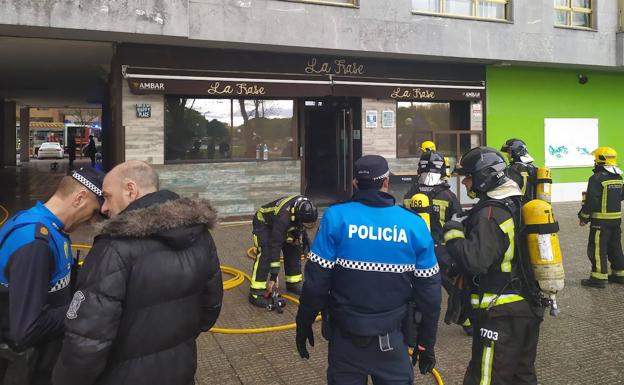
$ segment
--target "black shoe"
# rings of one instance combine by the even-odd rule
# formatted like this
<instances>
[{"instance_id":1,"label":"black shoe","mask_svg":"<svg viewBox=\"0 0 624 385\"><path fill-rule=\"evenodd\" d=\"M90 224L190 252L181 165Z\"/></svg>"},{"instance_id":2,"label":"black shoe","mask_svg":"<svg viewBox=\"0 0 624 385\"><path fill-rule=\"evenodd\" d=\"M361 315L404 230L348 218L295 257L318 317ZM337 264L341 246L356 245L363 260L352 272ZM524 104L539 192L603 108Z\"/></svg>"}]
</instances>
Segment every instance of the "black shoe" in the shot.
<instances>
[{"instance_id":1,"label":"black shoe","mask_svg":"<svg viewBox=\"0 0 624 385\"><path fill-rule=\"evenodd\" d=\"M608 277L608 281L614 283L620 284L624 284L624 276L609 275Z\"/></svg>"},{"instance_id":2,"label":"black shoe","mask_svg":"<svg viewBox=\"0 0 624 385\"><path fill-rule=\"evenodd\" d=\"M302 293L302 286L303 286L302 282L296 282L294 283L286 283L286 289L287 291L300 296Z\"/></svg>"},{"instance_id":3,"label":"black shoe","mask_svg":"<svg viewBox=\"0 0 624 385\"><path fill-rule=\"evenodd\" d=\"M249 301L252 305L263 308L268 308L266 307L272 303L272 301L271 300L266 298L262 295L259 295L251 293L249 295Z\"/></svg>"},{"instance_id":4,"label":"black shoe","mask_svg":"<svg viewBox=\"0 0 624 385\"><path fill-rule=\"evenodd\" d=\"M592 277L589 277L591 278L581 280L581 285L584 286L598 288L606 288L607 286L607 280L603 280Z\"/></svg>"}]
</instances>

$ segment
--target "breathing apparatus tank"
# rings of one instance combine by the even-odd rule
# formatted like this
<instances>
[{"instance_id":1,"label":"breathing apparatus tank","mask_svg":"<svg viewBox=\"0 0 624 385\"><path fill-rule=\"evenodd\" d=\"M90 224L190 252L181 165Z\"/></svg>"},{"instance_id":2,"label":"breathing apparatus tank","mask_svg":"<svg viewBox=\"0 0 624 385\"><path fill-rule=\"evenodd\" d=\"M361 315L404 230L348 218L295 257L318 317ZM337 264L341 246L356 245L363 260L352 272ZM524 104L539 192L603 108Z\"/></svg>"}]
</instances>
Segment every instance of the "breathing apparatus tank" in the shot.
<instances>
[{"instance_id":1,"label":"breathing apparatus tank","mask_svg":"<svg viewBox=\"0 0 624 385\"><path fill-rule=\"evenodd\" d=\"M409 202L408 208L418 214L425 222L430 231L430 210L431 210L429 197L425 194L419 193L412 196Z\"/></svg>"},{"instance_id":2,"label":"breathing apparatus tank","mask_svg":"<svg viewBox=\"0 0 624 385\"><path fill-rule=\"evenodd\" d=\"M556 300L556 294L564 288L564 281L565 277L559 240L557 234L559 230L558 222L555 221L551 205L543 200L536 199L528 202L522 207L522 216L525 227L523 232L526 237L530 263L533 270L535 279L551 308L550 314L556 316L559 312Z\"/></svg>"},{"instance_id":3,"label":"breathing apparatus tank","mask_svg":"<svg viewBox=\"0 0 624 385\"><path fill-rule=\"evenodd\" d=\"M546 167L541 167L537 169L537 175L536 198L542 200L546 202L551 203L552 185L552 178L551 169Z\"/></svg>"}]
</instances>

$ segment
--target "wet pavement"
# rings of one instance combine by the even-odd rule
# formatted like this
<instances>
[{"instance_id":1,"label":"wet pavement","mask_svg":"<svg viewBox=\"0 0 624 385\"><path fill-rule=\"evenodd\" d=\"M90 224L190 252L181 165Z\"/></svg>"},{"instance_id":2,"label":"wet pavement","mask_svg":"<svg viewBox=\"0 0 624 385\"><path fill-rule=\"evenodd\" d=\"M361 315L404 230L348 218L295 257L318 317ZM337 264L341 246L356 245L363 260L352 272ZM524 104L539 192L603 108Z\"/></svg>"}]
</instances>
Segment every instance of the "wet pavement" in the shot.
<instances>
[{"instance_id":1,"label":"wet pavement","mask_svg":"<svg viewBox=\"0 0 624 385\"><path fill-rule=\"evenodd\" d=\"M624 384L624 285L610 284L605 290L580 287L580 279L588 276L590 267L586 254L588 227L579 228L576 216L580 203L562 203L554 206L561 230L559 234L565 262L566 276L566 289L558 296L561 313L558 317L546 316L541 328L537 367L539 383L545 385ZM263 384L324 384L328 344L322 339L318 323L315 327L316 346L310 350L311 360L300 360L294 346L294 330L257 334L221 334L203 333L198 340L198 366L196 381L198 385ZM48 198L65 172L66 164L61 163L59 171L50 171L48 161L38 161L24 167L0 169L0 203L12 213L19 209L29 207L35 200ZM282 315L253 307L247 303L248 283L225 292L223 311L217 323L218 328L249 328L293 323L297 305L289 302ZM446 384L460 384L470 355L470 340L458 326L450 326L440 323L436 352L439 371ZM253 263L245 254L251 244L250 223L237 224L222 224L213 232L222 264L249 272ZM74 243L91 243L92 226L85 226L72 236ZM417 374L415 384L435 384L434 378Z\"/></svg>"}]
</instances>

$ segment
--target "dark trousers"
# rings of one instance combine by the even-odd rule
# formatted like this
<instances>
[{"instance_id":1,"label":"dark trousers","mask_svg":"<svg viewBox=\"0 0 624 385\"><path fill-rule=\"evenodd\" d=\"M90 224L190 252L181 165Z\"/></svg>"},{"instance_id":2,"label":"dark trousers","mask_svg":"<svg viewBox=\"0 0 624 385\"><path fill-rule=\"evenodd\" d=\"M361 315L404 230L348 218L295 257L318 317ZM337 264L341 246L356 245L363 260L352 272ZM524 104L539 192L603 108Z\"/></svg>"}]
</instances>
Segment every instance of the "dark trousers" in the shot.
<instances>
[{"instance_id":1,"label":"dark trousers","mask_svg":"<svg viewBox=\"0 0 624 385\"><path fill-rule=\"evenodd\" d=\"M622 251L621 238L621 226L619 223L614 225L598 225L592 224L590 230L587 254L592 266L592 276L593 278L606 280L608 275L608 263L610 263L614 275L624 276L624 255Z\"/></svg>"},{"instance_id":2,"label":"dark trousers","mask_svg":"<svg viewBox=\"0 0 624 385\"><path fill-rule=\"evenodd\" d=\"M392 350L384 352L381 351L378 337L371 337L370 343L363 348L360 344L356 345L352 337L346 335L337 328L333 328L328 350L328 364L327 377L328 385L366 385L370 375L374 385L413 385L413 369L402 332L398 331L389 333L389 339Z\"/></svg>"},{"instance_id":3,"label":"dark trousers","mask_svg":"<svg viewBox=\"0 0 624 385\"><path fill-rule=\"evenodd\" d=\"M484 310L478 310L474 321L474 331L472 349L472 357L464 378L463 385L478 385L482 384L497 385L537 385L537 379L535 369L535 363L541 318L534 316L524 316L520 317L508 315L493 316Z\"/></svg>"},{"instance_id":4,"label":"dark trousers","mask_svg":"<svg viewBox=\"0 0 624 385\"><path fill-rule=\"evenodd\" d=\"M266 283L272 264L277 264L278 269L280 264L279 260L271 262L269 258L269 245L270 229L265 227L260 228L255 228L253 234L254 245L256 248L256 258L252 272L251 289L257 293L266 291ZM284 264L286 283L292 283L301 282L303 278L301 271L301 262L302 246L284 243L281 250L284 257Z\"/></svg>"}]
</instances>

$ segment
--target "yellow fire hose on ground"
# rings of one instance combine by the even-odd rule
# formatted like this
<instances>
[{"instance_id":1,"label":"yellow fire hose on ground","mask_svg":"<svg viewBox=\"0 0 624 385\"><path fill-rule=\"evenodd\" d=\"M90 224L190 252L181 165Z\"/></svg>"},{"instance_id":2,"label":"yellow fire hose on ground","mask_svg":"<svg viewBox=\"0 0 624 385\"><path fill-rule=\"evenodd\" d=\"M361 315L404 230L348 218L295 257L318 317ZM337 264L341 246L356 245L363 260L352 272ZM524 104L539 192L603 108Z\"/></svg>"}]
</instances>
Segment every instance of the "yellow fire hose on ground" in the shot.
<instances>
[{"instance_id":1,"label":"yellow fire hose on ground","mask_svg":"<svg viewBox=\"0 0 624 385\"><path fill-rule=\"evenodd\" d=\"M7 209L4 206L0 205L0 211L2 214L2 219L0 219L0 226L1 226L7 221L9 217L9 213Z\"/></svg>"},{"instance_id":2,"label":"yellow fire hose on ground","mask_svg":"<svg viewBox=\"0 0 624 385\"><path fill-rule=\"evenodd\" d=\"M254 328L216 328L214 327L208 331L213 333L228 334L255 334L294 329L296 328L296 323L287 324L277 326ZM249 275L238 269L226 266L220 266L222 272L233 277L222 282L224 290L230 290L242 284L246 278L250 282L251 278ZM443 381L438 371L434 368L432 371L432 375L438 385L444 385ZM78 249L91 249L92 245L78 244L72 244L71 247ZM299 300L295 297L285 294L281 294L281 296L299 305ZM255 259L255 247L251 247L247 252L249 258ZM318 316L315 321L319 321L322 317ZM82 260L78 262L82 266Z\"/></svg>"}]
</instances>

